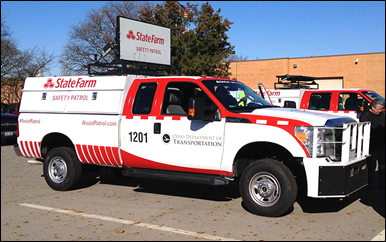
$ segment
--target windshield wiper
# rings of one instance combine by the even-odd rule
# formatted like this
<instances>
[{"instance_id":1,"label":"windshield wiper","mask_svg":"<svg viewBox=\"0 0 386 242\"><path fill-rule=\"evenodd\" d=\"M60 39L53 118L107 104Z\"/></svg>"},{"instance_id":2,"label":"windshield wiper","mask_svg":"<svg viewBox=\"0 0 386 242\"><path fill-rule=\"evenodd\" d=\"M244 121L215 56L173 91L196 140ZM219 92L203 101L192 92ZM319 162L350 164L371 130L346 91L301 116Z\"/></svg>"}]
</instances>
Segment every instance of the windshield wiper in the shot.
<instances>
[{"instance_id":1,"label":"windshield wiper","mask_svg":"<svg viewBox=\"0 0 386 242\"><path fill-rule=\"evenodd\" d=\"M255 108L272 108L275 106L267 105L261 105L257 107Z\"/></svg>"}]
</instances>

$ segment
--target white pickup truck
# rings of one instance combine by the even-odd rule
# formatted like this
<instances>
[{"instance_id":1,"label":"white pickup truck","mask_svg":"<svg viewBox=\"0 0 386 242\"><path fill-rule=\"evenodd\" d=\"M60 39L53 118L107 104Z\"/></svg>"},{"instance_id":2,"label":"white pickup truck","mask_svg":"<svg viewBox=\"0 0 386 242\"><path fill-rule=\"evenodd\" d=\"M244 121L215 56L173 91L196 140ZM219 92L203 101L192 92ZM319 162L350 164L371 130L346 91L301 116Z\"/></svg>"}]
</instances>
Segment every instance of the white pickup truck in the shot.
<instances>
[{"instance_id":1,"label":"white pickup truck","mask_svg":"<svg viewBox=\"0 0 386 242\"><path fill-rule=\"evenodd\" d=\"M29 158L30 163L42 162L45 180L52 189L61 191L70 189L79 181L83 169L94 166L102 166L119 171L124 175L217 185L238 181L242 199L249 210L256 214L266 216L280 216L293 206L297 196L298 188L304 189L308 196L316 198L344 197L367 185L367 171L366 160L369 156L369 144L370 122L359 123L350 118L286 108L275 108L241 82L217 77L155 77L128 75L124 76L84 76L34 77L26 79L21 101L18 125L18 140L15 150L17 154Z\"/></svg>"}]
</instances>

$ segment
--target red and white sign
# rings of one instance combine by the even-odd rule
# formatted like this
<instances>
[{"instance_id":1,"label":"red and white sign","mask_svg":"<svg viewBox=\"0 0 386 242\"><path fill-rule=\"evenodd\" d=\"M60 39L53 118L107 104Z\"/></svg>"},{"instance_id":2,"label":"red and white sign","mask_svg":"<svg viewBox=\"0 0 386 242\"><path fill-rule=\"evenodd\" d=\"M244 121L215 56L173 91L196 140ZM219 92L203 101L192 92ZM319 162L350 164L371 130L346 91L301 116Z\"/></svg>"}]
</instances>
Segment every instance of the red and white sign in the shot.
<instances>
[{"instance_id":1,"label":"red and white sign","mask_svg":"<svg viewBox=\"0 0 386 242\"><path fill-rule=\"evenodd\" d=\"M170 51L171 42L170 39L170 29L163 27L141 22L121 17L119 17L119 43L120 59L130 61L144 62L157 64L170 65L171 58Z\"/></svg>"},{"instance_id":2,"label":"red and white sign","mask_svg":"<svg viewBox=\"0 0 386 242\"><path fill-rule=\"evenodd\" d=\"M46 83L45 82L43 86L45 89L50 88L48 89L57 88L94 88L97 82L97 81L93 79L94 80L86 79L82 79L82 77L80 77L76 79L68 78L70 79L61 78L57 78L55 83L53 82L53 78L49 78Z\"/></svg>"}]
</instances>

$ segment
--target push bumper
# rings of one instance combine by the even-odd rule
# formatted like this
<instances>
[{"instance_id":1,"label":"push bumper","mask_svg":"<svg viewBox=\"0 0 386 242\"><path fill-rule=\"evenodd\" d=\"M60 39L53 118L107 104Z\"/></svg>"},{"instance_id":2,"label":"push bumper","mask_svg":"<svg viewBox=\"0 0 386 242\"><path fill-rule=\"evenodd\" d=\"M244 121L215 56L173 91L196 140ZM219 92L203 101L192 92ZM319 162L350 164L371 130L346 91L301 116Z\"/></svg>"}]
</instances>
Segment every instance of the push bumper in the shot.
<instances>
[{"instance_id":1,"label":"push bumper","mask_svg":"<svg viewBox=\"0 0 386 242\"><path fill-rule=\"evenodd\" d=\"M367 162L372 157L368 156L364 158L358 158L344 165L337 162L329 162L324 159L316 159L308 158L304 159L304 163L307 179L307 195L310 197L314 197L318 198L323 197L344 197L366 186L368 182L368 169Z\"/></svg>"},{"instance_id":2,"label":"push bumper","mask_svg":"<svg viewBox=\"0 0 386 242\"><path fill-rule=\"evenodd\" d=\"M367 185L368 181L368 171L367 162L368 161L364 160L357 163L346 166L330 167L332 166L323 166L319 167L319 174L318 195L321 196L342 195L346 196Z\"/></svg>"}]
</instances>

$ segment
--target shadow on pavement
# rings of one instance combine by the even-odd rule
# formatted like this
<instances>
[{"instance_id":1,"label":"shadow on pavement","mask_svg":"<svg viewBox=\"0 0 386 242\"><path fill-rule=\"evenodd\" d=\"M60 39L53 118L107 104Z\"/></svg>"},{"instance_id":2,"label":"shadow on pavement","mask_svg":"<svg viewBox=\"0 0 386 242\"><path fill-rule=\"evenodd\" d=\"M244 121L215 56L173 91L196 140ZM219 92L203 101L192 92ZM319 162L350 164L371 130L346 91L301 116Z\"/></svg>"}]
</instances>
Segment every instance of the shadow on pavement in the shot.
<instances>
[{"instance_id":1,"label":"shadow on pavement","mask_svg":"<svg viewBox=\"0 0 386 242\"><path fill-rule=\"evenodd\" d=\"M97 183L133 187L135 192L159 194L162 195L176 196L193 198L217 201L229 201L240 197L238 186L238 182L231 182L229 185L215 186L180 182L159 180L118 176L114 175L110 169L104 169L99 172L90 172L85 176L83 176L81 182L73 189L80 189L89 187L94 185Z\"/></svg>"},{"instance_id":2,"label":"shadow on pavement","mask_svg":"<svg viewBox=\"0 0 386 242\"><path fill-rule=\"evenodd\" d=\"M303 212L310 213L318 213L333 212L337 212L348 206L352 203L358 200L365 205L373 207L373 209L383 217L385 217L385 189L377 189L370 191L365 187L360 190L354 193L347 197L343 198L328 198L324 199L320 198L313 198L307 197L303 194L298 194L297 201L303 210Z\"/></svg>"},{"instance_id":3,"label":"shadow on pavement","mask_svg":"<svg viewBox=\"0 0 386 242\"><path fill-rule=\"evenodd\" d=\"M381 188L383 189L376 189L371 191L367 190L365 190L363 195L361 198L360 202L368 206L370 206L379 214L384 218L385 218L385 188Z\"/></svg>"},{"instance_id":4,"label":"shadow on pavement","mask_svg":"<svg viewBox=\"0 0 386 242\"><path fill-rule=\"evenodd\" d=\"M240 196L237 180L228 185L218 186L214 186L189 183L139 178L118 176L113 173L110 169L102 169L101 171L95 172L88 172L87 175L83 176L81 182L73 189L81 189L93 186L98 183L120 186L132 187L135 192L184 197L208 200L217 201L228 201L239 198ZM297 202L305 213L324 213L337 212L343 209L358 200L365 205L370 206L383 217L385 217L385 189L377 189L370 191L366 187L344 198L312 198L308 197L303 193L298 193ZM282 216L285 216L293 212L293 207ZM248 211L245 206L241 205Z\"/></svg>"}]
</instances>

